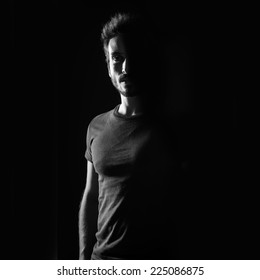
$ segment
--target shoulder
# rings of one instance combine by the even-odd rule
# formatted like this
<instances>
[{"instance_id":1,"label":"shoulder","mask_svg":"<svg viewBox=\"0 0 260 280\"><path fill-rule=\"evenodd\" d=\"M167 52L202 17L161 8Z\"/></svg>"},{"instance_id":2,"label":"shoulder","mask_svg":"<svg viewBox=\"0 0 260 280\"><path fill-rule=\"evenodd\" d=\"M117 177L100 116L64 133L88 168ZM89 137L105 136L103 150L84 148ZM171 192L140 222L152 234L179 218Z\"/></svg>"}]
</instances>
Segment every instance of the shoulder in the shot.
<instances>
[{"instance_id":1,"label":"shoulder","mask_svg":"<svg viewBox=\"0 0 260 280\"><path fill-rule=\"evenodd\" d=\"M90 122L88 127L88 131L90 134L90 132L103 130L109 120L112 117L114 110L113 108L112 110L105 112L94 117Z\"/></svg>"},{"instance_id":2,"label":"shoulder","mask_svg":"<svg viewBox=\"0 0 260 280\"><path fill-rule=\"evenodd\" d=\"M89 126L95 126L97 124L101 124L106 122L110 117L113 113L114 109L109 111L108 111L104 113L102 113L96 116L90 121Z\"/></svg>"}]
</instances>

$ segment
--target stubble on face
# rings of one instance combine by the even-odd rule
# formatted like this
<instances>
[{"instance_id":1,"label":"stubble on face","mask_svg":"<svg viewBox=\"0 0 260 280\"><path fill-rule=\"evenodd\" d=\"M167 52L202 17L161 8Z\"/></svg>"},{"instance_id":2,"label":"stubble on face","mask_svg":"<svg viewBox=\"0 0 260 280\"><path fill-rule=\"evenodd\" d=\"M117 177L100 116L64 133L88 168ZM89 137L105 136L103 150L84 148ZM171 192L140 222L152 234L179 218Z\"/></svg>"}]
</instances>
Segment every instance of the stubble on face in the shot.
<instances>
[{"instance_id":1,"label":"stubble on face","mask_svg":"<svg viewBox=\"0 0 260 280\"><path fill-rule=\"evenodd\" d=\"M126 73L123 70L125 63L129 64L129 57L125 42L125 41L120 35L111 39L108 46L109 62L108 60L109 75L111 79L112 83L119 93L127 97L131 97L139 95L138 85L137 81L133 77L128 66Z\"/></svg>"},{"instance_id":2,"label":"stubble on face","mask_svg":"<svg viewBox=\"0 0 260 280\"><path fill-rule=\"evenodd\" d=\"M113 76L111 78L112 83L119 93L126 97L132 97L138 95L138 89L137 91L135 84L134 86L134 82L126 81L120 82L121 79L120 76L118 78Z\"/></svg>"}]
</instances>

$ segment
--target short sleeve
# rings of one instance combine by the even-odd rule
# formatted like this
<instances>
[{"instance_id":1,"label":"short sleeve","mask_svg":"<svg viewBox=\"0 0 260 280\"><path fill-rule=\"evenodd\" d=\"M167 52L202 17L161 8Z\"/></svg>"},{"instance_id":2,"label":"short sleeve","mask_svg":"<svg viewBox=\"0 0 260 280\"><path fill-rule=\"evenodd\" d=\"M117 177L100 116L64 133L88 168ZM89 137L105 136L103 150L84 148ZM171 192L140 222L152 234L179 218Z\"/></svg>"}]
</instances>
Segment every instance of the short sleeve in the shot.
<instances>
[{"instance_id":1,"label":"short sleeve","mask_svg":"<svg viewBox=\"0 0 260 280\"><path fill-rule=\"evenodd\" d=\"M91 128L91 124L89 124L86 137L86 146L85 157L88 161L93 162L92 159L91 145L92 141Z\"/></svg>"}]
</instances>

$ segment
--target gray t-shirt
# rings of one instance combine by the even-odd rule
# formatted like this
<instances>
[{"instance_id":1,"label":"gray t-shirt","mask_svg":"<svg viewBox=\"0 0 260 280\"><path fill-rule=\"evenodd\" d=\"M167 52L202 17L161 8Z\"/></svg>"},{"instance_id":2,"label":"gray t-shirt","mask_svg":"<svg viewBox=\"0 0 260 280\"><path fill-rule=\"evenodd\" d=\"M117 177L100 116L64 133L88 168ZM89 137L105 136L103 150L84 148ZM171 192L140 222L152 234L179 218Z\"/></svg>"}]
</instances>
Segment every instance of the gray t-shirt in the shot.
<instances>
[{"instance_id":1,"label":"gray t-shirt","mask_svg":"<svg viewBox=\"0 0 260 280\"><path fill-rule=\"evenodd\" d=\"M170 242L174 239L174 203L173 197L175 185L176 161L172 152L168 148L167 141L144 116L125 117L119 114L117 105L115 109L95 117L88 126L86 157L94 166L95 170L98 174L99 186L99 203L98 230L96 234L97 241L93 249L92 259L174 259L175 253Z\"/></svg>"}]
</instances>

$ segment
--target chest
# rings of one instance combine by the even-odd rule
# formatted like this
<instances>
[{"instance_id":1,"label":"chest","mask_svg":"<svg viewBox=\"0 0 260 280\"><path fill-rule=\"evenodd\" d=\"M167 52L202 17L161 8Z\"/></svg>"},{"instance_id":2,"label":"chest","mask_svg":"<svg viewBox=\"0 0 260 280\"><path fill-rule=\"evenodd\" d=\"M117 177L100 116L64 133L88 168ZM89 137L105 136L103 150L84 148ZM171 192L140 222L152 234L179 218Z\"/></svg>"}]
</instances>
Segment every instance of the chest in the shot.
<instances>
[{"instance_id":1,"label":"chest","mask_svg":"<svg viewBox=\"0 0 260 280\"><path fill-rule=\"evenodd\" d=\"M92 144L92 149L93 161L96 171L101 175L106 176L117 177L129 175L134 167L146 153L151 141L151 130L143 126L135 125L129 125L125 125L117 126L108 126L95 137Z\"/></svg>"}]
</instances>

